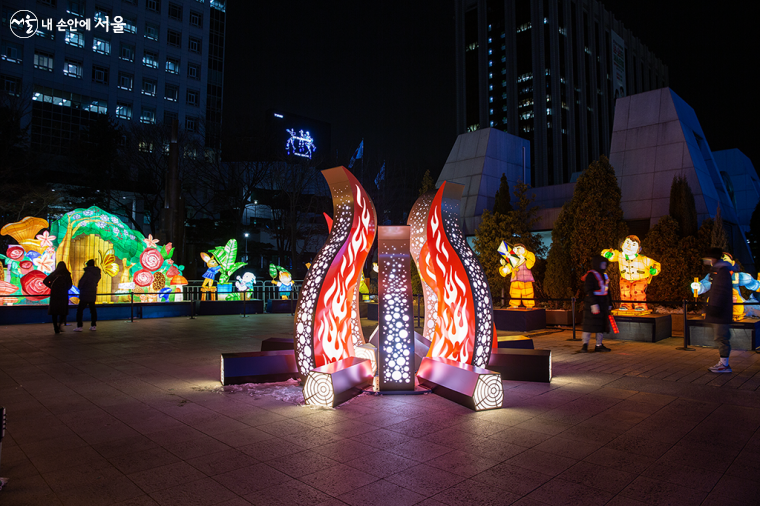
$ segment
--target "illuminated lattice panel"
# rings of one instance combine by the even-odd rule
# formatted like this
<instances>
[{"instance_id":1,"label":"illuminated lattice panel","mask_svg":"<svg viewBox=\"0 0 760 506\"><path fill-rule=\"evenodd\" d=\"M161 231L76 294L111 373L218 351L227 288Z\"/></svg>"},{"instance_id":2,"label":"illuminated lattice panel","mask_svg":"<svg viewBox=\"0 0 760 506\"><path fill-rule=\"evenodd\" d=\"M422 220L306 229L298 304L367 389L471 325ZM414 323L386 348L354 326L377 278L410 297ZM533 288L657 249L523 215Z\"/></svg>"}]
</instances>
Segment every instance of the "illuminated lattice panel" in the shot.
<instances>
[{"instance_id":1,"label":"illuminated lattice panel","mask_svg":"<svg viewBox=\"0 0 760 506\"><path fill-rule=\"evenodd\" d=\"M378 274L379 320L379 382L380 390L414 390L414 334L410 268L409 236L411 227L405 226L379 226L378 239L379 270Z\"/></svg>"},{"instance_id":2,"label":"illuminated lattice panel","mask_svg":"<svg viewBox=\"0 0 760 506\"><path fill-rule=\"evenodd\" d=\"M372 201L352 174L344 167L336 167L322 172L330 188L333 199L333 223L328 239L314 260L301 289L296 313L294 342L297 364L301 375L304 379L313 368L350 357L354 354L353 345L359 338L354 328L359 318L352 318L353 300L361 274L361 268L374 239L376 215Z\"/></svg>"},{"instance_id":3,"label":"illuminated lattice panel","mask_svg":"<svg viewBox=\"0 0 760 506\"><path fill-rule=\"evenodd\" d=\"M500 375L492 371L453 360L425 357L420 366L417 376L421 385L431 388L434 393L467 407L476 411L501 408L503 403L503 387Z\"/></svg>"},{"instance_id":4,"label":"illuminated lattice panel","mask_svg":"<svg viewBox=\"0 0 760 506\"><path fill-rule=\"evenodd\" d=\"M370 386L373 380L371 361L356 357L352 357L316 368L309 372L306 378L303 389L304 398L306 405L316 405L330 407L334 407L362 393L364 388Z\"/></svg>"},{"instance_id":5,"label":"illuminated lattice panel","mask_svg":"<svg viewBox=\"0 0 760 506\"><path fill-rule=\"evenodd\" d=\"M488 283L483 269L472 250L467 243L460 227L459 220L459 206L464 186L456 183L444 182L437 192L436 199L440 195L440 218L446 241L451 245L457 258L447 260L451 262L460 261L468 278L469 292L474 308L474 320L475 330L473 356L468 362L477 367L487 367L493 342L494 331L493 316L493 304ZM431 224L436 217L435 201L428 221L428 244L432 243Z\"/></svg>"},{"instance_id":6,"label":"illuminated lattice panel","mask_svg":"<svg viewBox=\"0 0 760 506\"><path fill-rule=\"evenodd\" d=\"M435 189L420 196L415 203L410 212L407 223L410 227L410 251L419 272L421 268L420 259L421 252L427 239L427 221L431 205L436 194ZM435 321L438 301L435 291L431 288L423 277L420 277L423 292L424 308L424 319L423 337L428 341L432 341L435 330Z\"/></svg>"}]
</instances>

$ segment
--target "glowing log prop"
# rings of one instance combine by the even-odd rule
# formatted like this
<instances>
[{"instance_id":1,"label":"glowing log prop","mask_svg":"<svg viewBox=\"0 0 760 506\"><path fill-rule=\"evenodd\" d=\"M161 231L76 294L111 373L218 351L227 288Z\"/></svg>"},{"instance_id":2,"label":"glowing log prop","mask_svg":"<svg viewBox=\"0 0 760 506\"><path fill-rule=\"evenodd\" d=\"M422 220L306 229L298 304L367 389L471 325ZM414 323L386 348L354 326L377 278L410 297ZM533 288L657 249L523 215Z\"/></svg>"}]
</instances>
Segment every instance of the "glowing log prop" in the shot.
<instances>
[{"instance_id":1,"label":"glowing log prop","mask_svg":"<svg viewBox=\"0 0 760 506\"><path fill-rule=\"evenodd\" d=\"M379 390L414 390L414 334L409 247L410 237L410 226L383 226L378 228L378 241L379 269L378 276L379 298Z\"/></svg>"},{"instance_id":2,"label":"glowing log prop","mask_svg":"<svg viewBox=\"0 0 760 506\"><path fill-rule=\"evenodd\" d=\"M421 384L432 389L434 393L467 407L476 411L501 408L503 403L503 388L500 375L495 372L456 361L442 358L433 358L425 357L422 361L417 376Z\"/></svg>"},{"instance_id":3,"label":"glowing log prop","mask_svg":"<svg viewBox=\"0 0 760 506\"><path fill-rule=\"evenodd\" d=\"M225 353L221 355L221 381L223 385L276 382L292 379L299 379L298 371L293 350L279 350L275 351L248 352L244 353Z\"/></svg>"},{"instance_id":4,"label":"glowing log prop","mask_svg":"<svg viewBox=\"0 0 760 506\"><path fill-rule=\"evenodd\" d=\"M437 192L433 190L420 196L415 203L409 215L407 223L410 227L410 252L418 270L421 271L421 261L420 256L427 239L427 224L430 208ZM438 304L436 293L427 282L424 277L420 276L423 293L424 307L424 326L422 336L428 341L432 341L435 331L435 326ZM426 258L429 258L429 250L425 249Z\"/></svg>"},{"instance_id":5,"label":"glowing log prop","mask_svg":"<svg viewBox=\"0 0 760 506\"><path fill-rule=\"evenodd\" d=\"M427 221L427 240L420 249L420 275L436 294L437 308L435 315L430 316L436 325L427 357L448 359L480 367L487 367L495 335L493 320L493 306L489 287L483 270L475 255L467 244L459 225L459 206L464 186L459 184L444 182L436 194L430 206Z\"/></svg>"},{"instance_id":6,"label":"glowing log prop","mask_svg":"<svg viewBox=\"0 0 760 506\"><path fill-rule=\"evenodd\" d=\"M322 171L332 193L334 221L325 244L317 255L304 281L300 294L296 311L294 348L300 373L304 379L313 368L340 361L355 356L354 344L356 333L361 332L357 318L352 318L351 312L354 307L354 300L363 264L374 240L376 223L376 213L371 200L355 177L343 166Z\"/></svg>"},{"instance_id":7,"label":"glowing log prop","mask_svg":"<svg viewBox=\"0 0 760 506\"><path fill-rule=\"evenodd\" d=\"M522 349L508 348L493 349L489 363L489 369L501 374L502 380L545 382L550 383L552 378L551 357L551 350Z\"/></svg>"},{"instance_id":8,"label":"glowing log prop","mask_svg":"<svg viewBox=\"0 0 760 506\"><path fill-rule=\"evenodd\" d=\"M316 405L330 407L334 407L362 393L364 388L370 386L373 381L371 361L355 357L351 357L316 368L310 371L305 381L303 389L305 404L310 405Z\"/></svg>"}]
</instances>

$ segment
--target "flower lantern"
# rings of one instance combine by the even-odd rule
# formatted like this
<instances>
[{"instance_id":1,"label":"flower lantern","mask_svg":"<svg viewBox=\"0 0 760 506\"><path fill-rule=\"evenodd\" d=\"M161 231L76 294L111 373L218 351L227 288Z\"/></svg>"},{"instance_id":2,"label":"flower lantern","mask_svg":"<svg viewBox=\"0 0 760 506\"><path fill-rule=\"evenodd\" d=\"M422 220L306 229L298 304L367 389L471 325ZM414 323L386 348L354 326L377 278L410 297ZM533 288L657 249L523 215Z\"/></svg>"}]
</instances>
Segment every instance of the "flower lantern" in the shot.
<instances>
[{"instance_id":1,"label":"flower lantern","mask_svg":"<svg viewBox=\"0 0 760 506\"><path fill-rule=\"evenodd\" d=\"M7 250L6 255L9 259L17 261L21 261L25 256L25 252L24 248L18 245L10 245Z\"/></svg>"},{"instance_id":2,"label":"flower lantern","mask_svg":"<svg viewBox=\"0 0 760 506\"><path fill-rule=\"evenodd\" d=\"M43 272L36 270L32 270L21 278L21 285L23 294L26 295L27 299L33 301L38 301L44 299L49 296L50 290L43 282L46 276Z\"/></svg>"},{"instance_id":3,"label":"flower lantern","mask_svg":"<svg viewBox=\"0 0 760 506\"><path fill-rule=\"evenodd\" d=\"M141 287L145 287L149 286L153 283L154 277L150 270L145 269L141 269L135 273L133 278L136 285Z\"/></svg>"},{"instance_id":4,"label":"flower lantern","mask_svg":"<svg viewBox=\"0 0 760 506\"><path fill-rule=\"evenodd\" d=\"M32 261L26 260L24 260L20 262L19 266L19 270L22 276L25 275L33 270L34 270L34 265Z\"/></svg>"},{"instance_id":5,"label":"flower lantern","mask_svg":"<svg viewBox=\"0 0 760 506\"><path fill-rule=\"evenodd\" d=\"M160 252L155 248L146 248L143 252L140 257L140 262L143 268L149 271L155 271L159 269L163 263L164 259Z\"/></svg>"}]
</instances>

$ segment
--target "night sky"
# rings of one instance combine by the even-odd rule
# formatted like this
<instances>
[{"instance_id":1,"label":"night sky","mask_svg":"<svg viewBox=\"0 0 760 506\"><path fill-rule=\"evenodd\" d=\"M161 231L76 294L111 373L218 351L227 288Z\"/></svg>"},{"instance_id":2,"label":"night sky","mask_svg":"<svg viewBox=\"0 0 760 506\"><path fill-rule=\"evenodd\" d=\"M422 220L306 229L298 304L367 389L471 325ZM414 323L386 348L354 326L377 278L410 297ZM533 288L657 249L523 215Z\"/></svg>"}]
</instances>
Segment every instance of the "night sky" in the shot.
<instances>
[{"instance_id":1,"label":"night sky","mask_svg":"<svg viewBox=\"0 0 760 506\"><path fill-rule=\"evenodd\" d=\"M332 125L332 152L345 165L363 137L367 162L379 165L384 159L400 164L409 163L414 170L429 168L435 177L440 171L456 138L455 124L454 11L451 0L405 0L376 2L337 1L325 2L228 2L227 21L224 120L227 126L237 121L251 121L256 128L263 126L264 111L273 108L327 122ZM758 103L754 89L757 83L748 77L757 63L758 46L754 16L749 15L749 2L704 3L651 0L603 0L604 4L669 67L670 87L695 109L712 151L738 147L760 168L760 147L757 140Z\"/></svg>"}]
</instances>

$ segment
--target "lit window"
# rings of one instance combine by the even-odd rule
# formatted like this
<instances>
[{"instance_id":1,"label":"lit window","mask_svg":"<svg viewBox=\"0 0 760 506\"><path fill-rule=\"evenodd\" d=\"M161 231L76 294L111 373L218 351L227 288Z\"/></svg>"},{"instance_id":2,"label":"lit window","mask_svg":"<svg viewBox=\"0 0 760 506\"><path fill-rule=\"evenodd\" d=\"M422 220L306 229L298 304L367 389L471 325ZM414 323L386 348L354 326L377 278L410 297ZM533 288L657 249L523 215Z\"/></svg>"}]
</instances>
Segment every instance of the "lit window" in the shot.
<instances>
[{"instance_id":1,"label":"lit window","mask_svg":"<svg viewBox=\"0 0 760 506\"><path fill-rule=\"evenodd\" d=\"M138 148L140 152L151 153L153 152L153 143L148 141L140 141L138 145Z\"/></svg>"},{"instance_id":2,"label":"lit window","mask_svg":"<svg viewBox=\"0 0 760 506\"><path fill-rule=\"evenodd\" d=\"M169 3L168 14L169 18L177 20L182 21L183 15L182 17L183 11L182 6L173 3Z\"/></svg>"},{"instance_id":3,"label":"lit window","mask_svg":"<svg viewBox=\"0 0 760 506\"><path fill-rule=\"evenodd\" d=\"M492 55L493 54L493 50L491 49L489 49L488 52L489 55Z\"/></svg>"},{"instance_id":4,"label":"lit window","mask_svg":"<svg viewBox=\"0 0 760 506\"><path fill-rule=\"evenodd\" d=\"M181 47L181 34L175 30L167 29L167 45L174 47Z\"/></svg>"},{"instance_id":5,"label":"lit window","mask_svg":"<svg viewBox=\"0 0 760 506\"><path fill-rule=\"evenodd\" d=\"M55 40L55 31L51 30L49 31L42 29L38 29L35 34L37 36L51 40Z\"/></svg>"},{"instance_id":6,"label":"lit window","mask_svg":"<svg viewBox=\"0 0 760 506\"><path fill-rule=\"evenodd\" d=\"M172 57L167 57L166 62L166 72L176 74L180 74L180 60Z\"/></svg>"},{"instance_id":7,"label":"lit window","mask_svg":"<svg viewBox=\"0 0 760 506\"><path fill-rule=\"evenodd\" d=\"M157 82L152 79L143 78L142 83L142 94L149 96L155 96L156 92Z\"/></svg>"},{"instance_id":8,"label":"lit window","mask_svg":"<svg viewBox=\"0 0 760 506\"><path fill-rule=\"evenodd\" d=\"M116 116L119 118L128 120L132 120L132 105L124 103L117 103L116 110Z\"/></svg>"},{"instance_id":9,"label":"lit window","mask_svg":"<svg viewBox=\"0 0 760 506\"><path fill-rule=\"evenodd\" d=\"M176 102L178 101L179 91L179 86L177 85L167 83L165 86L165 94L164 98L169 101Z\"/></svg>"},{"instance_id":10,"label":"lit window","mask_svg":"<svg viewBox=\"0 0 760 506\"><path fill-rule=\"evenodd\" d=\"M23 47L22 45L3 40L2 43L2 54L0 55L0 59L10 62L15 63L22 63L23 53Z\"/></svg>"},{"instance_id":11,"label":"lit window","mask_svg":"<svg viewBox=\"0 0 760 506\"><path fill-rule=\"evenodd\" d=\"M87 110L101 114L107 114L107 101L103 100L92 100L89 106L85 106L85 110Z\"/></svg>"},{"instance_id":12,"label":"lit window","mask_svg":"<svg viewBox=\"0 0 760 506\"><path fill-rule=\"evenodd\" d=\"M145 7L149 10L156 12L160 12L161 4L160 5L160 0L146 0L145 5Z\"/></svg>"},{"instance_id":13,"label":"lit window","mask_svg":"<svg viewBox=\"0 0 760 506\"><path fill-rule=\"evenodd\" d=\"M493 84L489 85L489 91L493 91L493 85L491 85Z\"/></svg>"},{"instance_id":14,"label":"lit window","mask_svg":"<svg viewBox=\"0 0 760 506\"><path fill-rule=\"evenodd\" d=\"M111 11L108 9L102 7L96 6L94 12L93 18L97 21L106 22L106 18L111 19Z\"/></svg>"},{"instance_id":15,"label":"lit window","mask_svg":"<svg viewBox=\"0 0 760 506\"><path fill-rule=\"evenodd\" d=\"M199 104L199 92L195 90L188 90L187 92L186 101L188 105L194 106L198 106Z\"/></svg>"},{"instance_id":16,"label":"lit window","mask_svg":"<svg viewBox=\"0 0 760 506\"><path fill-rule=\"evenodd\" d=\"M155 124L156 120L156 112L155 108L146 107L142 107L141 115L140 120L141 123L151 124Z\"/></svg>"},{"instance_id":17,"label":"lit window","mask_svg":"<svg viewBox=\"0 0 760 506\"><path fill-rule=\"evenodd\" d=\"M489 115L493 115L493 109L490 109L489 111Z\"/></svg>"},{"instance_id":18,"label":"lit window","mask_svg":"<svg viewBox=\"0 0 760 506\"><path fill-rule=\"evenodd\" d=\"M128 91L132 91L133 87L134 79L134 75L124 72L119 72L119 79L118 88L123 89Z\"/></svg>"},{"instance_id":19,"label":"lit window","mask_svg":"<svg viewBox=\"0 0 760 506\"><path fill-rule=\"evenodd\" d=\"M72 60L67 58L64 63L64 67L63 71L66 76L74 78L81 79L83 74L83 66L81 61Z\"/></svg>"},{"instance_id":20,"label":"lit window","mask_svg":"<svg viewBox=\"0 0 760 506\"><path fill-rule=\"evenodd\" d=\"M136 34L137 32L136 23L136 19L133 17L123 16L124 30L125 33L129 33Z\"/></svg>"},{"instance_id":21,"label":"lit window","mask_svg":"<svg viewBox=\"0 0 760 506\"><path fill-rule=\"evenodd\" d=\"M35 50L34 59L34 67L38 69L47 71L52 72L54 68L54 56L53 54Z\"/></svg>"},{"instance_id":22,"label":"lit window","mask_svg":"<svg viewBox=\"0 0 760 506\"><path fill-rule=\"evenodd\" d=\"M158 68L158 54L155 52L145 50L143 57L143 65L147 67L154 68Z\"/></svg>"},{"instance_id":23,"label":"lit window","mask_svg":"<svg viewBox=\"0 0 760 506\"><path fill-rule=\"evenodd\" d=\"M190 25L192 26L201 28L203 24L203 21L202 14L194 11L190 11Z\"/></svg>"},{"instance_id":24,"label":"lit window","mask_svg":"<svg viewBox=\"0 0 760 506\"><path fill-rule=\"evenodd\" d=\"M190 37L188 47L190 52L196 53L200 54L202 50L202 40L194 37Z\"/></svg>"},{"instance_id":25,"label":"lit window","mask_svg":"<svg viewBox=\"0 0 760 506\"><path fill-rule=\"evenodd\" d=\"M490 68L491 66L492 68L493 62L489 60L488 65Z\"/></svg>"},{"instance_id":26,"label":"lit window","mask_svg":"<svg viewBox=\"0 0 760 506\"><path fill-rule=\"evenodd\" d=\"M489 102L492 103L493 103L493 97L491 97L493 96L489 97Z\"/></svg>"},{"instance_id":27,"label":"lit window","mask_svg":"<svg viewBox=\"0 0 760 506\"><path fill-rule=\"evenodd\" d=\"M96 65L93 65L92 70L92 78L93 82L107 85L109 81L109 68Z\"/></svg>"},{"instance_id":28,"label":"lit window","mask_svg":"<svg viewBox=\"0 0 760 506\"><path fill-rule=\"evenodd\" d=\"M145 27L145 32L144 37L152 40L159 41L159 26L155 24L146 22Z\"/></svg>"},{"instance_id":29,"label":"lit window","mask_svg":"<svg viewBox=\"0 0 760 506\"><path fill-rule=\"evenodd\" d=\"M84 1L80 0L69 0L68 3L67 13L71 14L78 17L84 17Z\"/></svg>"},{"instance_id":30,"label":"lit window","mask_svg":"<svg viewBox=\"0 0 760 506\"><path fill-rule=\"evenodd\" d=\"M94 52L106 55L110 55L111 49L111 45L109 41L95 37L93 40L93 46L92 48Z\"/></svg>"},{"instance_id":31,"label":"lit window","mask_svg":"<svg viewBox=\"0 0 760 506\"><path fill-rule=\"evenodd\" d=\"M188 66L188 78L198 80L200 79L201 72L200 69L200 65L196 64L189 63Z\"/></svg>"},{"instance_id":32,"label":"lit window","mask_svg":"<svg viewBox=\"0 0 760 506\"><path fill-rule=\"evenodd\" d=\"M130 44L122 43L120 45L120 59L131 62L134 62L135 50L135 46Z\"/></svg>"},{"instance_id":33,"label":"lit window","mask_svg":"<svg viewBox=\"0 0 760 506\"><path fill-rule=\"evenodd\" d=\"M84 34L79 32L65 31L65 43L72 46L82 48L84 47L85 40L84 39Z\"/></svg>"}]
</instances>

